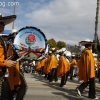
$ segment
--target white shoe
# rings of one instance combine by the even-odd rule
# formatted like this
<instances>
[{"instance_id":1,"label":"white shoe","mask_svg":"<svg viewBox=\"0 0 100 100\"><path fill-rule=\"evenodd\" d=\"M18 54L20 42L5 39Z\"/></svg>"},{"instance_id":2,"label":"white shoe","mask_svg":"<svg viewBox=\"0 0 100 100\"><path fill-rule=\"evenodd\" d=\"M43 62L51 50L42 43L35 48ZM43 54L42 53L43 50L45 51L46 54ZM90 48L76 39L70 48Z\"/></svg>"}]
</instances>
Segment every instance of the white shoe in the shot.
<instances>
[{"instance_id":1,"label":"white shoe","mask_svg":"<svg viewBox=\"0 0 100 100\"><path fill-rule=\"evenodd\" d=\"M74 80L77 80L77 78L74 78Z\"/></svg>"},{"instance_id":2,"label":"white shoe","mask_svg":"<svg viewBox=\"0 0 100 100\"><path fill-rule=\"evenodd\" d=\"M81 93L77 87L76 89L78 97L79 96L81 96Z\"/></svg>"},{"instance_id":3,"label":"white shoe","mask_svg":"<svg viewBox=\"0 0 100 100\"><path fill-rule=\"evenodd\" d=\"M61 87L66 87L66 85L64 85Z\"/></svg>"},{"instance_id":4,"label":"white shoe","mask_svg":"<svg viewBox=\"0 0 100 100\"><path fill-rule=\"evenodd\" d=\"M96 100L100 98L96 97L93 99L97 99Z\"/></svg>"}]
</instances>

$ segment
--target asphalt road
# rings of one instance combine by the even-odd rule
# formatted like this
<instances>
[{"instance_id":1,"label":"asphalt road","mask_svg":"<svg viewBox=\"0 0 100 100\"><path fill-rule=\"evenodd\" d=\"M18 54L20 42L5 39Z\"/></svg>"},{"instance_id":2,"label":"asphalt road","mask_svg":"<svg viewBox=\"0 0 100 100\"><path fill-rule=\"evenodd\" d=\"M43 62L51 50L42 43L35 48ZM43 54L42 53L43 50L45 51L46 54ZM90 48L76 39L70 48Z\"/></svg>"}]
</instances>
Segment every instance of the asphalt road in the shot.
<instances>
[{"instance_id":1,"label":"asphalt road","mask_svg":"<svg viewBox=\"0 0 100 100\"><path fill-rule=\"evenodd\" d=\"M24 100L92 100L94 99L89 99L88 96L88 86L85 90L81 97L77 96L75 89L79 84L80 86L80 83L76 80L70 81L68 78L68 80L65 87L59 87L60 81L60 77L58 81L59 82L53 82L51 83L44 79L44 76L41 76L37 74L32 74L28 73L30 74L25 73L24 75L28 85L28 89ZM99 98L100 96L100 85L97 79L96 82L96 93Z\"/></svg>"}]
</instances>

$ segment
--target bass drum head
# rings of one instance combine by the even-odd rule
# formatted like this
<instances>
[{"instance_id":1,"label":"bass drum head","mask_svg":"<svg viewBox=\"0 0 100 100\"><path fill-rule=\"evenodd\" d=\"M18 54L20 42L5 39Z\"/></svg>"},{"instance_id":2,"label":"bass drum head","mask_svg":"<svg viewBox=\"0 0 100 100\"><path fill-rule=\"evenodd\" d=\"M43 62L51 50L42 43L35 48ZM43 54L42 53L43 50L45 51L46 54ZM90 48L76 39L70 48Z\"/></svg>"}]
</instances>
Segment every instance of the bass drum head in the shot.
<instances>
[{"instance_id":1,"label":"bass drum head","mask_svg":"<svg viewBox=\"0 0 100 100\"><path fill-rule=\"evenodd\" d=\"M47 47L47 40L43 32L39 29L38 29L35 27L34 27L27 26L23 28L16 32L16 34L13 45L15 50L16 50L17 54L20 56L25 55L24 60L25 59L26 60L36 60L44 54ZM25 54L29 53L30 54L26 55Z\"/></svg>"}]
</instances>

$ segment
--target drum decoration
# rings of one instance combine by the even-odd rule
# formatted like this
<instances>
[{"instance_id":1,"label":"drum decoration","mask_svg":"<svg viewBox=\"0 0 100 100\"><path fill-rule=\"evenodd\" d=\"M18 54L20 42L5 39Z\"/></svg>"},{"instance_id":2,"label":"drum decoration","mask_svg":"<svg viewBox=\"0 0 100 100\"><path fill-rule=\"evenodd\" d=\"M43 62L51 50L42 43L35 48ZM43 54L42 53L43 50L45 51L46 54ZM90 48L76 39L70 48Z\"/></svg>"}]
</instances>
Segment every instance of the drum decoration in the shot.
<instances>
[{"instance_id":1,"label":"drum decoration","mask_svg":"<svg viewBox=\"0 0 100 100\"><path fill-rule=\"evenodd\" d=\"M13 45L15 50L16 50L17 54L21 57L24 57L24 59L29 60L36 60L44 54L47 47L47 40L44 34L41 30L36 28L37 27L32 27L26 26L28 27L25 27L21 29L17 32L16 33L16 34Z\"/></svg>"},{"instance_id":2,"label":"drum decoration","mask_svg":"<svg viewBox=\"0 0 100 100\"><path fill-rule=\"evenodd\" d=\"M43 55L36 60L40 60L46 58L48 54L49 48L49 44L47 44L46 49L44 54L41 54Z\"/></svg>"}]
</instances>

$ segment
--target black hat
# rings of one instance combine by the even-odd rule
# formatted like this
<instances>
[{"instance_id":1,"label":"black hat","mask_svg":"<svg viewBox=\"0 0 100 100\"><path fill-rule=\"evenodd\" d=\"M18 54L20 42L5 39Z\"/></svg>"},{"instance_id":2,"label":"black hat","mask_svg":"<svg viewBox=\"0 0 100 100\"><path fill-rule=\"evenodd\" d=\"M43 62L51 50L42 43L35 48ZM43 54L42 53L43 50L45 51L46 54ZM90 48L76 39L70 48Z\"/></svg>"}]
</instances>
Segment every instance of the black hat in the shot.
<instances>
[{"instance_id":1,"label":"black hat","mask_svg":"<svg viewBox=\"0 0 100 100\"><path fill-rule=\"evenodd\" d=\"M4 16L3 18L1 13L0 15L0 22L4 23L4 25L6 25L12 22L16 19L16 15Z\"/></svg>"}]
</instances>

